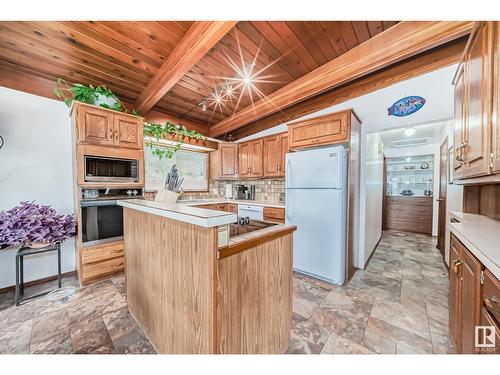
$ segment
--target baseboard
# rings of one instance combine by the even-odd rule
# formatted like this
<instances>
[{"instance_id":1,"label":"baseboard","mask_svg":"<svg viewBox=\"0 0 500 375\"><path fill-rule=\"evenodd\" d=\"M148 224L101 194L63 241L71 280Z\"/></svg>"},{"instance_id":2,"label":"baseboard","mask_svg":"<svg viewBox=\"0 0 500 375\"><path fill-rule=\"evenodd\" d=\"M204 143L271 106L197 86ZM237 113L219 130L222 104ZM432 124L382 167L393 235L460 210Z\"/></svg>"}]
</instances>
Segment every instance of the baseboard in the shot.
<instances>
[{"instance_id":1,"label":"baseboard","mask_svg":"<svg viewBox=\"0 0 500 375\"><path fill-rule=\"evenodd\" d=\"M54 275L55 276L51 276L27 282L24 283L25 288L31 286L39 284L50 281L57 280L58 276ZM15 285L11 285L3 288L0 288L0 293L4 293L10 291L15 290ZM67 273L62 273L62 277L66 277L75 275L77 274L76 269L75 271L65 272Z\"/></svg>"}]
</instances>

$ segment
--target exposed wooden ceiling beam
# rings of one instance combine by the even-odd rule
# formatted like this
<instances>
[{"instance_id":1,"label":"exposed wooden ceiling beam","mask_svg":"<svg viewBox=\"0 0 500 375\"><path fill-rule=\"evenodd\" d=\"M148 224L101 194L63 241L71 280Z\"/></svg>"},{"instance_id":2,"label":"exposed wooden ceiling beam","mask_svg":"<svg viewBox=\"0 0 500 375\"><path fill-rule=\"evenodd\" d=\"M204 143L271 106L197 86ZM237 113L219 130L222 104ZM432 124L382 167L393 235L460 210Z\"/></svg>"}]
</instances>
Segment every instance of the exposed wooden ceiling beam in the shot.
<instances>
[{"instance_id":1,"label":"exposed wooden ceiling beam","mask_svg":"<svg viewBox=\"0 0 500 375\"><path fill-rule=\"evenodd\" d=\"M474 22L420 21L405 21L399 23L294 81L255 103L235 113L211 127L210 132L211 137L217 137L299 102L338 86L376 71L467 34L472 30Z\"/></svg>"},{"instance_id":2,"label":"exposed wooden ceiling beam","mask_svg":"<svg viewBox=\"0 0 500 375\"><path fill-rule=\"evenodd\" d=\"M136 101L135 106L136 110L142 114L146 114L182 77L186 73L225 35L235 26L237 22L229 21L196 21L190 28L171 53Z\"/></svg>"},{"instance_id":3,"label":"exposed wooden ceiling beam","mask_svg":"<svg viewBox=\"0 0 500 375\"><path fill-rule=\"evenodd\" d=\"M0 86L7 87L16 90L21 91L55 100L57 99L52 90L55 85L55 79L32 74L28 72L23 71L11 63L1 62L0 67ZM170 121L184 126L190 130L195 130L204 135L208 135L209 129L207 125L184 119L180 119L175 116L161 112L162 111L150 110L145 117L147 121L156 122L161 122ZM128 109L132 109L132 103L123 100Z\"/></svg>"},{"instance_id":4,"label":"exposed wooden ceiling beam","mask_svg":"<svg viewBox=\"0 0 500 375\"><path fill-rule=\"evenodd\" d=\"M280 111L246 125L232 132L233 139L239 139L287 122L297 119L301 117L344 102L403 81L458 63L461 59L468 37L463 37L433 49L369 75L298 103Z\"/></svg>"}]
</instances>

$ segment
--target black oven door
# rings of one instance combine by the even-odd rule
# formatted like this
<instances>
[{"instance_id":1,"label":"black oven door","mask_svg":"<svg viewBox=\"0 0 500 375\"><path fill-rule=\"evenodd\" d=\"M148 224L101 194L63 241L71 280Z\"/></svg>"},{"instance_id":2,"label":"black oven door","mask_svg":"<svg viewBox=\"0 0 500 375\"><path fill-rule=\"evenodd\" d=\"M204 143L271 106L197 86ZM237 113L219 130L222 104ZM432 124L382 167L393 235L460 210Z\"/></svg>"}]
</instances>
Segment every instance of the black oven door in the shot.
<instances>
[{"instance_id":1,"label":"black oven door","mask_svg":"<svg viewBox=\"0 0 500 375\"><path fill-rule=\"evenodd\" d=\"M82 242L87 245L91 245L95 243L106 242L116 240L123 238L123 208L116 203L116 200L96 200L94 201L82 201L81 204Z\"/></svg>"}]
</instances>

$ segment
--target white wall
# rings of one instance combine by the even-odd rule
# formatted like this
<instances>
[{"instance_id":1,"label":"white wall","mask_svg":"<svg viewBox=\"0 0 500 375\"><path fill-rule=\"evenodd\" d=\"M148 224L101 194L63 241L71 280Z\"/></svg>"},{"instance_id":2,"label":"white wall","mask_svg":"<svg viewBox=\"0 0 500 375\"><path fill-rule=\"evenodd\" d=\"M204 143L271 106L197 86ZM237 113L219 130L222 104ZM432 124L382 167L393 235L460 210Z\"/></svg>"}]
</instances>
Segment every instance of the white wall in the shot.
<instances>
[{"instance_id":1,"label":"white wall","mask_svg":"<svg viewBox=\"0 0 500 375\"><path fill-rule=\"evenodd\" d=\"M382 234L382 216L383 194L383 172L384 164L383 153L379 151L379 144L381 144L381 139L379 133L365 134L364 128L362 132L361 151L360 192L360 221L359 244L359 252L357 262L355 262L355 267L364 269L367 261L374 250Z\"/></svg>"},{"instance_id":2,"label":"white wall","mask_svg":"<svg viewBox=\"0 0 500 375\"><path fill-rule=\"evenodd\" d=\"M433 180L433 212L432 235L437 237L438 225L438 203L436 199L439 189L439 172L440 150L440 143L430 144L421 146L398 148L385 148L384 153L386 158L425 155L433 155Z\"/></svg>"},{"instance_id":3,"label":"white wall","mask_svg":"<svg viewBox=\"0 0 500 375\"><path fill-rule=\"evenodd\" d=\"M71 125L68 108L61 102L5 88L0 86L0 134L6 143L0 150L0 210L7 210L17 205L21 201L35 201L41 204L50 205L61 214L73 213L72 163L71 144ZM55 254L44 254L25 259L25 282L57 274L57 258ZM15 284L15 255L18 248L8 248L0 252L0 288ZM75 270L75 248L74 239L69 239L62 246L62 271L66 272Z\"/></svg>"}]
</instances>

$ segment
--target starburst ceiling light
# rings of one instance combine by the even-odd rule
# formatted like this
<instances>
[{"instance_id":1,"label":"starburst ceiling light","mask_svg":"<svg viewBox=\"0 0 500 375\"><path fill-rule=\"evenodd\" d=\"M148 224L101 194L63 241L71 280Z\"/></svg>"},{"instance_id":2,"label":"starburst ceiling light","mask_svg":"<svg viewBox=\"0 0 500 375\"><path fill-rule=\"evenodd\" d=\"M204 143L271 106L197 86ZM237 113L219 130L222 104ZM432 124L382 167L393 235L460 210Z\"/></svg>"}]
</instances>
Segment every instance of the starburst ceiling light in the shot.
<instances>
[{"instance_id":1,"label":"starburst ceiling light","mask_svg":"<svg viewBox=\"0 0 500 375\"><path fill-rule=\"evenodd\" d=\"M244 94L248 94L253 106L254 100L253 98L255 94L259 98L266 98L265 94L256 86L256 83L275 83L279 81L270 80L271 75L264 76L262 73L280 59L274 61L260 69L256 71L256 62L261 49L260 44L250 65L243 60L243 53L239 41L238 35L236 31L235 37L239 51L240 63L236 63L229 55L225 55L225 62L234 70L235 75L231 77L211 77L219 81L223 80L223 83L217 87L210 90L210 95L202 99L198 104L205 112L209 107L213 107L212 114L218 109L222 114L225 109L228 112L236 112ZM236 102L233 108L229 108L226 104L233 103Z\"/></svg>"}]
</instances>

